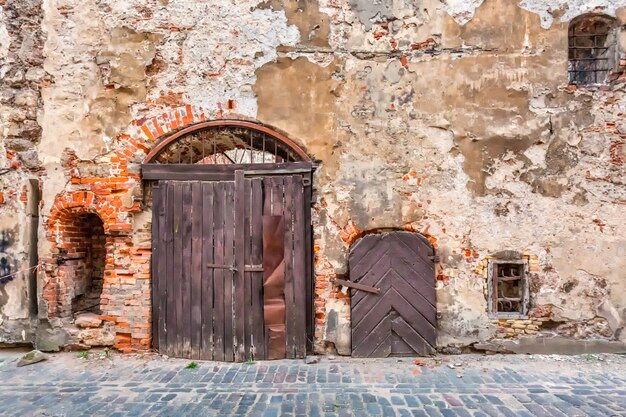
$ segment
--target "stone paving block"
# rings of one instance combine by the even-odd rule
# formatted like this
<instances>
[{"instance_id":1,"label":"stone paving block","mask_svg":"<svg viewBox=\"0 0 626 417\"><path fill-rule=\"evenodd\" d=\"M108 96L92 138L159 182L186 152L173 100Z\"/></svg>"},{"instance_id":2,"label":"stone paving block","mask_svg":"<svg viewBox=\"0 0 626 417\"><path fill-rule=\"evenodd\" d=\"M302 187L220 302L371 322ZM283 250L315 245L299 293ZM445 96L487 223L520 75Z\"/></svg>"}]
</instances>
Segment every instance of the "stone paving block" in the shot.
<instances>
[{"instance_id":1,"label":"stone paving block","mask_svg":"<svg viewBox=\"0 0 626 417\"><path fill-rule=\"evenodd\" d=\"M439 409L433 406L427 405L423 407L425 408L424 409L429 417L443 417L443 415L439 410Z\"/></svg>"},{"instance_id":2,"label":"stone paving block","mask_svg":"<svg viewBox=\"0 0 626 417\"><path fill-rule=\"evenodd\" d=\"M39 410L69 417L108 416L118 412L128 416L241 417L323 417L327 415L339 417L424 416L448 417L495 416L592 416L611 417L625 415L626 399L622 393L626 385L625 374L607 368L601 374L593 369L583 377L564 378L557 374L541 373L542 368L485 372L481 369L464 368L467 377L460 380L446 368L433 368L416 375L394 362L376 366L346 362L303 366L293 361L281 361L277 364L260 364L250 365L201 363L196 370L185 370L186 361L171 360L148 366L119 359L114 373L90 368L85 372L79 373L71 369L60 369L52 360L38 365L49 380L34 379L26 374L4 372L0 365L0 410L11 410L8 416L35 416ZM316 383L318 377L328 378L333 375L340 379L334 382ZM259 377L270 376L269 382L263 382ZM254 376L253 381L240 383L250 376ZM498 378L498 372L507 374Z\"/></svg>"},{"instance_id":3,"label":"stone paving block","mask_svg":"<svg viewBox=\"0 0 626 417\"><path fill-rule=\"evenodd\" d=\"M550 413L551 416L556 417L580 417L578 416L569 416L558 409L551 405L547 404L543 406L547 412Z\"/></svg>"}]
</instances>

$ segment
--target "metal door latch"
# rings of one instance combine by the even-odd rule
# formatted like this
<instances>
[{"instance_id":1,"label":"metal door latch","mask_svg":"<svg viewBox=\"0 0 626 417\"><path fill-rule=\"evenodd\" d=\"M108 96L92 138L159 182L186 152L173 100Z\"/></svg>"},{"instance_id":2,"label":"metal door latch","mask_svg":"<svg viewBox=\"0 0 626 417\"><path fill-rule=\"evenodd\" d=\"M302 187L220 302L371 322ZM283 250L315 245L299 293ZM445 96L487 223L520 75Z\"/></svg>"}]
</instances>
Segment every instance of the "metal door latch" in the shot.
<instances>
[{"instance_id":1,"label":"metal door latch","mask_svg":"<svg viewBox=\"0 0 626 417\"><path fill-rule=\"evenodd\" d=\"M228 265L210 264L206 264L207 268L220 269L226 269L235 272L237 271L237 268L234 267L234 265Z\"/></svg>"}]
</instances>

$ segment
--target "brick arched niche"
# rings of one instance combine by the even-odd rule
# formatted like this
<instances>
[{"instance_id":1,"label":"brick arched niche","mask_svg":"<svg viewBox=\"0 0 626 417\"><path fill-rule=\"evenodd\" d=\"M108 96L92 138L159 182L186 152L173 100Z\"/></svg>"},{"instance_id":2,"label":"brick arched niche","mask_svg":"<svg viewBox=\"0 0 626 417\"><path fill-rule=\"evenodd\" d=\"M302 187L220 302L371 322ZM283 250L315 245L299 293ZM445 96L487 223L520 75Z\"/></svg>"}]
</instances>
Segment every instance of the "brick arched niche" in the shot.
<instances>
[{"instance_id":1,"label":"brick arched niche","mask_svg":"<svg viewBox=\"0 0 626 417\"><path fill-rule=\"evenodd\" d=\"M65 318L74 317L83 313L93 313L98 315L102 314L101 301L106 260L106 236L104 232L104 223L97 214L81 208L66 209L56 220L53 231L57 248L56 259L56 272L44 289L44 295L48 305L48 316L53 317Z\"/></svg>"},{"instance_id":2,"label":"brick arched niche","mask_svg":"<svg viewBox=\"0 0 626 417\"><path fill-rule=\"evenodd\" d=\"M128 245L128 236L121 233L117 215L109 209L115 205L115 201L100 200L94 193L83 191L63 193L57 198L46 223L47 237L52 244L51 257L44 259L46 280L43 288L42 299L49 319L60 320L67 334L65 346L112 346L119 338L128 333L128 328L121 328L118 318L122 310L118 304L110 303L114 293L119 290L119 281L112 279L115 271L115 260L121 249ZM126 301L121 299L122 304Z\"/></svg>"}]
</instances>

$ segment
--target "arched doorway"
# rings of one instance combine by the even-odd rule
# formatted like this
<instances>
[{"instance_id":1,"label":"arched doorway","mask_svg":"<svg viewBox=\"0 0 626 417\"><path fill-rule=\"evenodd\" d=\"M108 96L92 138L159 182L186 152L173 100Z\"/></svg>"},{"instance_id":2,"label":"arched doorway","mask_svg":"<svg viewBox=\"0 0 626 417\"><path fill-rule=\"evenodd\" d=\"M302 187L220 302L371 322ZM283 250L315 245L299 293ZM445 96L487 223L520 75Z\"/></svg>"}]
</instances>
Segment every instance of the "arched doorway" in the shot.
<instances>
[{"instance_id":1,"label":"arched doorway","mask_svg":"<svg viewBox=\"0 0 626 417\"><path fill-rule=\"evenodd\" d=\"M153 220L152 292L153 296L153 344L160 352L176 357L239 362L248 359L304 358L312 333L312 253L310 215L312 163L304 151L286 137L259 124L240 121L219 121L202 123L180 131L156 145L142 166L142 177L152 185Z\"/></svg>"},{"instance_id":2,"label":"arched doorway","mask_svg":"<svg viewBox=\"0 0 626 417\"><path fill-rule=\"evenodd\" d=\"M349 253L349 271L350 281L341 283L351 288L352 357L378 357L428 355L435 352L436 340L436 295L435 288L434 249L423 235L404 231L392 231L379 234L368 234L354 244Z\"/></svg>"}]
</instances>

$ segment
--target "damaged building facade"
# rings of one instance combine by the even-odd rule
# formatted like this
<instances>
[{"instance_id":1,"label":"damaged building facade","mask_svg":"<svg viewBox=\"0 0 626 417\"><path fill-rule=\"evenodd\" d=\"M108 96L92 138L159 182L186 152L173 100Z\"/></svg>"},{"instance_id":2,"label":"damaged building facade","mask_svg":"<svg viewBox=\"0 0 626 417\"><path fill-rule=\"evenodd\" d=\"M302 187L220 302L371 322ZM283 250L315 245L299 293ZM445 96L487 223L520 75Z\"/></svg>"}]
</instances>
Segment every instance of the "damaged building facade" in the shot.
<instances>
[{"instance_id":1,"label":"damaged building facade","mask_svg":"<svg viewBox=\"0 0 626 417\"><path fill-rule=\"evenodd\" d=\"M365 357L459 351L558 352L626 351L626 2L622 0L318 0L304 1L214 0L2 0L0 8L0 345L30 344L47 351L109 345L123 351L155 349L178 356L224 360L301 356L308 351Z\"/></svg>"}]
</instances>

